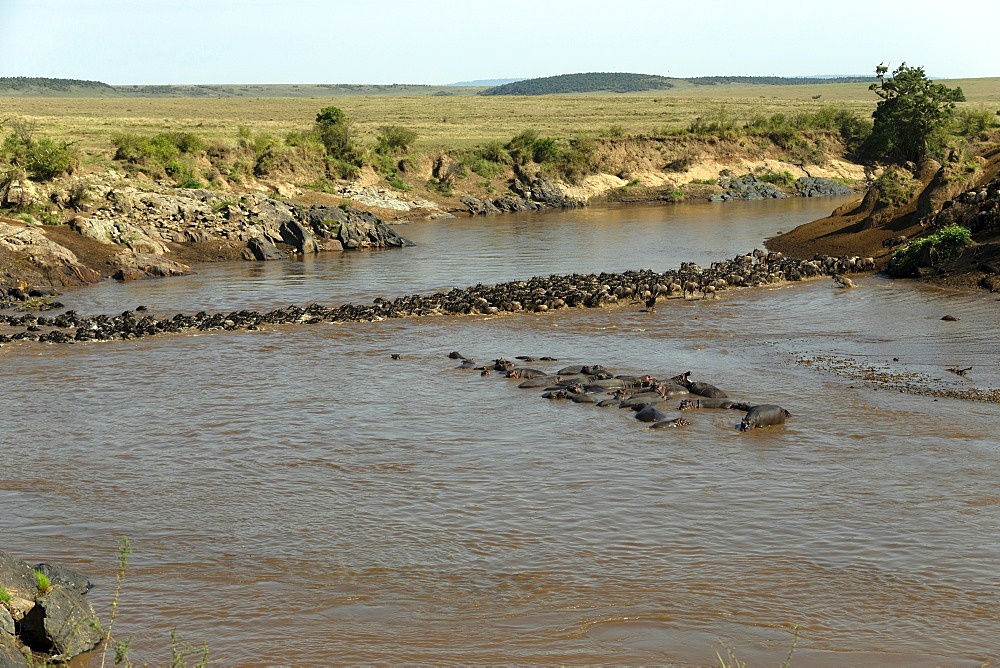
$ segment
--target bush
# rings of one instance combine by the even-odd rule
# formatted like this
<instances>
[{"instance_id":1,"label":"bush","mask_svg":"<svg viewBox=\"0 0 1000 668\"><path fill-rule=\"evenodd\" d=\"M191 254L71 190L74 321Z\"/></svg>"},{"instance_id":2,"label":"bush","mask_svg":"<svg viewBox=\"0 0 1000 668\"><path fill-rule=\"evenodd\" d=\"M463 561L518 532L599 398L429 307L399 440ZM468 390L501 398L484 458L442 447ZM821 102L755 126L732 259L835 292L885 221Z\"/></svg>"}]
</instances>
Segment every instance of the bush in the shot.
<instances>
[{"instance_id":1,"label":"bush","mask_svg":"<svg viewBox=\"0 0 1000 668\"><path fill-rule=\"evenodd\" d=\"M899 206L911 200L918 190L918 183L907 170L893 165L884 170L882 174L873 182L872 187L877 189L878 194L877 201L882 204L892 206Z\"/></svg>"},{"instance_id":2,"label":"bush","mask_svg":"<svg viewBox=\"0 0 1000 668\"><path fill-rule=\"evenodd\" d=\"M978 137L994 127L996 119L996 115L985 109L981 108L977 109L963 109L957 112L953 120L953 126L956 134L966 137Z\"/></svg>"},{"instance_id":3,"label":"bush","mask_svg":"<svg viewBox=\"0 0 1000 668\"><path fill-rule=\"evenodd\" d=\"M920 266L930 266L949 261L959 256L963 250L972 243L971 230L962 226L953 224L943 227L933 234L913 241L897 249L890 258L888 269L890 274L898 277L914 275Z\"/></svg>"},{"instance_id":4,"label":"bush","mask_svg":"<svg viewBox=\"0 0 1000 668\"><path fill-rule=\"evenodd\" d=\"M352 138L351 125L347 115L340 109L334 106L322 108L317 114L315 127L318 136L325 148L328 157L336 161L360 167L361 163L358 150Z\"/></svg>"},{"instance_id":5,"label":"bush","mask_svg":"<svg viewBox=\"0 0 1000 668\"><path fill-rule=\"evenodd\" d=\"M377 143L376 148L376 152L388 155L399 153L406 153L417 139L417 133L407 128L397 125L381 126L378 131L376 139Z\"/></svg>"},{"instance_id":6,"label":"bush","mask_svg":"<svg viewBox=\"0 0 1000 668\"><path fill-rule=\"evenodd\" d=\"M11 131L0 146L0 155L14 167L22 169L32 178L37 181L47 181L64 174L71 174L79 166L80 158L78 151L71 142L60 142L47 138L35 138L35 123L23 120L10 121Z\"/></svg>"},{"instance_id":7,"label":"bush","mask_svg":"<svg viewBox=\"0 0 1000 668\"><path fill-rule=\"evenodd\" d=\"M758 176L761 181L775 185L780 187L789 188L793 186L796 180L796 179L789 171L782 171L780 172L768 172Z\"/></svg>"}]
</instances>

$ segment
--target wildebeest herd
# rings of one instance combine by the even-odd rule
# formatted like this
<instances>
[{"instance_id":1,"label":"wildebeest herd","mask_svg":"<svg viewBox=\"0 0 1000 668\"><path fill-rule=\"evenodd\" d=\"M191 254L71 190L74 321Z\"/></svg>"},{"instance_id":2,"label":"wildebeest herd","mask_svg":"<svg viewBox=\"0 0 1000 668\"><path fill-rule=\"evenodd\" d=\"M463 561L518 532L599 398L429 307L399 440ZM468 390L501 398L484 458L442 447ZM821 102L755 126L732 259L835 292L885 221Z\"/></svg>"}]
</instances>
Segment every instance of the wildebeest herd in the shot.
<instances>
[{"instance_id":1,"label":"wildebeest herd","mask_svg":"<svg viewBox=\"0 0 1000 668\"><path fill-rule=\"evenodd\" d=\"M684 417L670 418L659 409L679 400L677 409L681 411L700 409L732 409L746 412L739 425L741 431L783 424L790 413L782 407L771 404L755 405L730 399L724 391L709 383L690 380L691 372L682 373L664 381L647 374L642 376L614 374L602 365L572 365L550 373L502 358L495 359L487 364L479 364L454 350L447 357L461 361L458 368L479 371L483 377L502 372L506 378L520 380L517 388L541 390L541 397L552 400L564 400L601 407L615 407L632 411L636 419L650 424L648 429L658 429L690 425L690 421ZM537 360L526 356L517 356L520 363L532 363ZM555 362L555 358L541 357L536 361Z\"/></svg>"}]
</instances>

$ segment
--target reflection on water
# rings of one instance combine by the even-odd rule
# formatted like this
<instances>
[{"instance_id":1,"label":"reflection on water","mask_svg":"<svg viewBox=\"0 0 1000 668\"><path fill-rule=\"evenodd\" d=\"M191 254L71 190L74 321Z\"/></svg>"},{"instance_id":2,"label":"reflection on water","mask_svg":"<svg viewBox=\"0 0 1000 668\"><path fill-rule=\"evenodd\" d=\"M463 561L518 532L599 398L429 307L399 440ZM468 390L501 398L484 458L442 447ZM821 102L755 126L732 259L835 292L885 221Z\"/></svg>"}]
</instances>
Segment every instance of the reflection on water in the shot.
<instances>
[{"instance_id":1,"label":"reflection on water","mask_svg":"<svg viewBox=\"0 0 1000 668\"><path fill-rule=\"evenodd\" d=\"M434 663L710 663L723 641L752 664L780 664L800 627L795 660L805 665L974 665L997 660L996 621L1000 616L1000 499L993 480L1000 458L1000 406L887 392L795 363L802 354L848 356L973 386L1000 387L994 296L941 291L864 276L855 291L838 290L827 280L764 290L731 291L715 302L668 302L650 314L633 307L497 317L436 318L296 327L98 344L3 349L5 430L0 522L5 548L23 558L65 562L99 582L91 595L104 611L111 597L116 536L130 535L136 548L116 627L121 636L135 635L135 658L159 664L168 653L171 627L225 664ZM420 258L387 271L402 253L264 267L257 294L244 294L246 265L210 268L195 280L107 286L71 298L112 312L136 302L192 312L191 295L219 307L337 301L333 293L368 297L455 285L574 271L567 246L586 271L655 265L639 238L691 248L731 232L725 207L705 208L696 234L666 216L678 210L612 210L620 223L608 226L597 209L580 218L547 218L502 219L507 232L476 233L483 221L453 221L442 237L427 223ZM624 411L547 400L500 377L459 370L445 355L455 349L484 360L527 354L559 357L542 368L599 361L620 372L668 375L687 370L747 401L781 403L793 415L786 426L740 434L738 411L693 411L689 428L650 432ZM771 206L743 210L747 226L792 226L795 212ZM943 371L951 365L975 366L967 379ZM691 258L662 252L665 268ZM522 264L509 262L514 236Z\"/></svg>"}]
</instances>

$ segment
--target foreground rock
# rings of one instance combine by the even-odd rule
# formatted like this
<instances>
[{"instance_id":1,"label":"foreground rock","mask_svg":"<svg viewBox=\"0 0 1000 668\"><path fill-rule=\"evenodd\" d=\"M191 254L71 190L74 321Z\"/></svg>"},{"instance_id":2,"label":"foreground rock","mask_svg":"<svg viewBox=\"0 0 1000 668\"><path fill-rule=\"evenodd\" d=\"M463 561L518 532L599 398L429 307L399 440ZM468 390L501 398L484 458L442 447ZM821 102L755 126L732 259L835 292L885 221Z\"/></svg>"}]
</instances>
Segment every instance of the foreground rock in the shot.
<instances>
[{"instance_id":1,"label":"foreground rock","mask_svg":"<svg viewBox=\"0 0 1000 668\"><path fill-rule=\"evenodd\" d=\"M83 596L90 585L86 578L63 568L42 563L34 568L0 550L0 586L6 594L0 604L0 666L21 666L36 665L36 656L41 655L46 662L63 662L94 648L104 639L100 623L91 605ZM51 574L52 585L45 591L40 591L35 571Z\"/></svg>"}]
</instances>

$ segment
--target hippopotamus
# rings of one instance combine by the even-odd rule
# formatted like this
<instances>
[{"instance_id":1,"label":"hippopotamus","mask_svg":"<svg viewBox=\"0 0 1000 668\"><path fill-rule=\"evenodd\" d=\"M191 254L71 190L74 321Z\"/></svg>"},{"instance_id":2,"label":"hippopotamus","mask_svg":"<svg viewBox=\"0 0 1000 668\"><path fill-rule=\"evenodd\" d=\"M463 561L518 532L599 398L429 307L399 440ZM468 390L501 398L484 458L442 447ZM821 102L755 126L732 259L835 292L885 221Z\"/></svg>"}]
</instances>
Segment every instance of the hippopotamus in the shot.
<instances>
[{"instance_id":1,"label":"hippopotamus","mask_svg":"<svg viewBox=\"0 0 1000 668\"><path fill-rule=\"evenodd\" d=\"M453 351L448 354L448 358L455 359L467 359L465 356L460 353L456 351Z\"/></svg>"},{"instance_id":2,"label":"hippopotamus","mask_svg":"<svg viewBox=\"0 0 1000 668\"><path fill-rule=\"evenodd\" d=\"M643 392L631 396L623 400L619 404L619 408L628 408L636 410L645 405L654 405L663 401L663 397L654 392Z\"/></svg>"},{"instance_id":3,"label":"hippopotamus","mask_svg":"<svg viewBox=\"0 0 1000 668\"><path fill-rule=\"evenodd\" d=\"M667 415L656 409L655 406L647 405L636 412L635 417L637 419L644 422L657 422L667 420Z\"/></svg>"},{"instance_id":4,"label":"hippopotamus","mask_svg":"<svg viewBox=\"0 0 1000 668\"><path fill-rule=\"evenodd\" d=\"M492 366L490 367L492 370L503 371L509 371L514 369L515 367L514 363L502 358L493 360Z\"/></svg>"},{"instance_id":5,"label":"hippopotamus","mask_svg":"<svg viewBox=\"0 0 1000 668\"><path fill-rule=\"evenodd\" d=\"M715 386L708 383L700 382L692 382L687 385L688 391L693 394L709 398L727 398L728 396L725 392Z\"/></svg>"},{"instance_id":6,"label":"hippopotamus","mask_svg":"<svg viewBox=\"0 0 1000 668\"><path fill-rule=\"evenodd\" d=\"M652 387L652 389L665 398L675 396L680 396L690 394L689 390L682 386L672 382L668 382L666 383L655 383Z\"/></svg>"},{"instance_id":7,"label":"hippopotamus","mask_svg":"<svg viewBox=\"0 0 1000 668\"><path fill-rule=\"evenodd\" d=\"M656 422L648 427L650 429L657 429L677 427L690 425L690 421L682 417L671 419L663 420Z\"/></svg>"},{"instance_id":8,"label":"hippopotamus","mask_svg":"<svg viewBox=\"0 0 1000 668\"><path fill-rule=\"evenodd\" d=\"M704 398L700 399L687 399L681 400L678 410L685 411L685 410L705 408L708 409L723 409L750 410L751 406L744 402L738 402L725 398Z\"/></svg>"},{"instance_id":9,"label":"hippopotamus","mask_svg":"<svg viewBox=\"0 0 1000 668\"><path fill-rule=\"evenodd\" d=\"M775 425L779 425L784 423L786 418L791 415L788 411L776 405L766 404L751 407L742 421L739 427L740 431L748 431L754 428L760 428Z\"/></svg>"},{"instance_id":10,"label":"hippopotamus","mask_svg":"<svg viewBox=\"0 0 1000 668\"><path fill-rule=\"evenodd\" d=\"M595 404L598 399L594 394L585 392L572 392L569 398L575 403L588 403Z\"/></svg>"},{"instance_id":11,"label":"hippopotamus","mask_svg":"<svg viewBox=\"0 0 1000 668\"><path fill-rule=\"evenodd\" d=\"M524 379L526 380L538 377L547 376L546 372L540 370L528 368L516 368L507 371L506 376L507 378L520 379Z\"/></svg>"},{"instance_id":12,"label":"hippopotamus","mask_svg":"<svg viewBox=\"0 0 1000 668\"><path fill-rule=\"evenodd\" d=\"M518 385L518 388L526 389L545 388L555 384L558 379L554 376L538 376L524 381Z\"/></svg>"},{"instance_id":13,"label":"hippopotamus","mask_svg":"<svg viewBox=\"0 0 1000 668\"><path fill-rule=\"evenodd\" d=\"M462 363L456 368L463 369L473 369L477 368L475 361L471 359L463 359Z\"/></svg>"}]
</instances>

